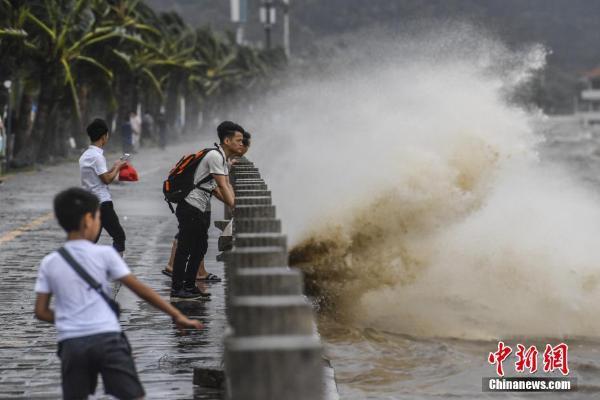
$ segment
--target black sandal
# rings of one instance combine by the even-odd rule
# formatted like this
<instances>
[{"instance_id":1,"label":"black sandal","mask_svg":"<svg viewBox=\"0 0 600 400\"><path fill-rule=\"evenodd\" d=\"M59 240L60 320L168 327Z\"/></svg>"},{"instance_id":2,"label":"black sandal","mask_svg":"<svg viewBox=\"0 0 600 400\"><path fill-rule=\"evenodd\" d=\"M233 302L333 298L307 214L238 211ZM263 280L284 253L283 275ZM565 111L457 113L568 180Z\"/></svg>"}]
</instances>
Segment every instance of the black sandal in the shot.
<instances>
[{"instance_id":1,"label":"black sandal","mask_svg":"<svg viewBox=\"0 0 600 400\"><path fill-rule=\"evenodd\" d=\"M208 273L208 275L206 277L202 278L197 278L196 281L209 282L221 282L222 280L221 278L216 275L212 274L213 273Z\"/></svg>"}]
</instances>

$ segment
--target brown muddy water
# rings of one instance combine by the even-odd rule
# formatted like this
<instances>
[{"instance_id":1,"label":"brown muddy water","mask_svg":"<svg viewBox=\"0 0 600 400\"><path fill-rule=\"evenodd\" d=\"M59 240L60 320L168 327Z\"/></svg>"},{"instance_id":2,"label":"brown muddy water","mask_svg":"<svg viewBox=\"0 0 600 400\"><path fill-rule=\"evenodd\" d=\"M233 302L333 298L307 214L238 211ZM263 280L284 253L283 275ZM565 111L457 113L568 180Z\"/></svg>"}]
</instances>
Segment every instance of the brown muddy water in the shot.
<instances>
[{"instance_id":1,"label":"brown muddy water","mask_svg":"<svg viewBox=\"0 0 600 400\"><path fill-rule=\"evenodd\" d=\"M594 270L600 269L600 260L595 263L588 253L582 262L577 255L572 255L573 263L591 264L592 271L582 275L581 282L571 287L567 279L580 273L576 266L565 277L548 266L548 278L520 287L518 293L511 290L517 281L502 282L465 269L456 270L467 294L463 296L437 295L447 289L444 285L430 289L413 285L422 277L420 268L430 260L419 255L404 237L395 253L381 256L366 250L374 246L373 241L385 241L388 229L371 220L358 217L358 226L376 224L364 230L375 238L361 236L359 231L329 232L291 251L292 264L304 265L309 289L324 302L319 317L319 329L336 374L341 399L474 399L491 398L514 399L600 399L600 336L597 297ZM518 343L537 346L539 371L534 375L542 377L561 376L557 373L544 373L542 352L547 343L555 345L563 341L569 345L569 377L577 379L577 390L566 393L487 393L482 391L482 378L495 376L495 367L487 363L488 354L497 350L499 339L515 349ZM540 163L549 163L576 176L579 186L584 185L590 194L600 189L600 136L581 128L573 117L549 118L536 128L546 139L538 146ZM529 278L527 268L533 268L533 276L544 275L514 255L502 255L506 274ZM400 260L391 270L401 269L401 276L376 269L366 261L374 257L380 263ZM487 284L496 296L497 308L478 301L483 292L469 290L474 286L485 292ZM514 353L503 363L507 376L532 376L515 372ZM553 292L553 285L560 285L562 279L568 288L565 293ZM349 235L348 246L336 241L339 235ZM327 264L325 271L314 264ZM437 315L428 308L439 308ZM479 263L492 262L482 258ZM349 255L353 250L361 255ZM517 296L520 303L511 302ZM570 268L567 261L562 267ZM398 292L405 289L403 297Z\"/></svg>"},{"instance_id":2,"label":"brown muddy water","mask_svg":"<svg viewBox=\"0 0 600 400\"><path fill-rule=\"evenodd\" d=\"M326 318L320 318L319 328L326 344L326 354L331 358L341 399L467 399L497 398L508 399L593 399L600 398L600 340L584 338L564 339L569 346L569 365L571 372L569 376L577 378L578 390L567 393L483 393L482 388L482 377L495 377L495 369L486 361L488 353L497 351L497 341L481 341L433 338L421 338L368 328L359 328L341 324ZM557 338L507 338L505 343L514 348L517 343L536 345L538 349L543 349L546 343L557 344ZM518 376L510 362L504 362L506 376ZM534 376L561 376L557 374L538 373ZM541 353L537 368L541 368Z\"/></svg>"}]
</instances>

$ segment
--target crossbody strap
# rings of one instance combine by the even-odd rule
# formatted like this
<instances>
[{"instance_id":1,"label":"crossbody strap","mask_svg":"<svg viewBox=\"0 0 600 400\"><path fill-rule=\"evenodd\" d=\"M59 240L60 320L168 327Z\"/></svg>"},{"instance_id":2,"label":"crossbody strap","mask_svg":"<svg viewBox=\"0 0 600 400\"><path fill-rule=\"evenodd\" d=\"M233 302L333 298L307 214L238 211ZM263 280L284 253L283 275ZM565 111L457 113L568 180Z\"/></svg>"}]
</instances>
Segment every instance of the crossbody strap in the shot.
<instances>
[{"instance_id":1,"label":"crossbody strap","mask_svg":"<svg viewBox=\"0 0 600 400\"><path fill-rule=\"evenodd\" d=\"M118 315L114 308L114 301L102 290L102 286L88 274L85 270L72 256L63 246L57 251L64 259L82 279L96 291L104 300L118 317Z\"/></svg>"}]
</instances>

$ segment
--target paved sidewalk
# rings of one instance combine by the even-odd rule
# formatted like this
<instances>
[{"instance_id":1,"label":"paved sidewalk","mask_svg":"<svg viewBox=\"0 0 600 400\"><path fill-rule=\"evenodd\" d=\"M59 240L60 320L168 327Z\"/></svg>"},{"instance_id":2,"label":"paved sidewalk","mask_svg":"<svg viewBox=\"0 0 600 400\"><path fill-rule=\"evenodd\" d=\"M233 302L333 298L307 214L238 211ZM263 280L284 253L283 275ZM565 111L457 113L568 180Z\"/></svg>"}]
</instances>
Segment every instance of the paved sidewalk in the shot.
<instances>
[{"instance_id":1,"label":"paved sidewalk","mask_svg":"<svg viewBox=\"0 0 600 400\"><path fill-rule=\"evenodd\" d=\"M0 186L0 265L3 275L0 285L0 320L2 327L0 345L0 399L60 399L59 360L55 354L56 348L54 327L36 320L33 315L34 294L33 289L39 263L44 255L60 246L65 236L51 215L52 197L63 188L80 185L77 163L68 163L10 178ZM193 366L217 366L221 363L222 341L226 324L223 298L224 284L218 283L206 287L212 294L212 301L174 303L187 314L200 319L206 324L205 330L182 336L174 327L169 318L138 299L125 288L119 289L117 297L123 308L121 322L131 342L139 373L147 393L146 399L219 399L219 393L208 389L195 387L192 383ZM144 150L133 158L133 163L142 176L140 182L118 184L111 187L116 208L127 235L126 260L135 275L167 298L170 280L159 272L167 264L173 236L176 232L176 220L162 199L161 184L168 170L181 155L191 151L189 143L171 147L165 152L155 149ZM223 265L215 261L218 230L211 228L211 238L206 259L208 270L223 277ZM220 217L222 208L217 204L213 208L213 216ZM110 244L109 237L103 232L101 243ZM212 141L204 140L206 146ZM109 165L115 160L108 159Z\"/></svg>"}]
</instances>

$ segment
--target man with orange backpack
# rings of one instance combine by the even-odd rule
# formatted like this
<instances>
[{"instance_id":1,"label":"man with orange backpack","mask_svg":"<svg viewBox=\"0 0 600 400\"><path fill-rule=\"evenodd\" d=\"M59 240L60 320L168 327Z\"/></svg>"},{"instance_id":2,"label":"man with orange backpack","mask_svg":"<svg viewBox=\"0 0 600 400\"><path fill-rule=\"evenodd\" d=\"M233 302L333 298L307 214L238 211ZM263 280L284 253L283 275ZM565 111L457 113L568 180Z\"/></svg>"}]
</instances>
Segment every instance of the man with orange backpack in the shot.
<instances>
[{"instance_id":1,"label":"man with orange backpack","mask_svg":"<svg viewBox=\"0 0 600 400\"><path fill-rule=\"evenodd\" d=\"M206 253L208 245L208 231L210 224L210 201L213 194L230 207L234 207L234 193L229 182L227 159L241 152L244 128L230 121L224 121L218 126L217 131L220 142L213 148L205 149L193 155L183 157L171 171L168 178L163 185L163 192L168 203L177 203L176 214L179 226L177 247L174 259L171 294L171 298L195 299L203 296L202 292L196 287L196 275L201 261Z\"/></svg>"},{"instance_id":2,"label":"man with orange backpack","mask_svg":"<svg viewBox=\"0 0 600 400\"><path fill-rule=\"evenodd\" d=\"M210 283L216 283L221 282L221 278L214 274L208 272L205 268L204 260L202 260L198 269L196 280L201 282ZM251 142L251 134L245 130L243 133L242 148L241 152L235 155L228 160L228 168L235 163L248 152ZM177 241L178 235L176 235L172 244L171 254L167 265L161 272L168 277L172 277L174 260L177 247Z\"/></svg>"}]
</instances>

